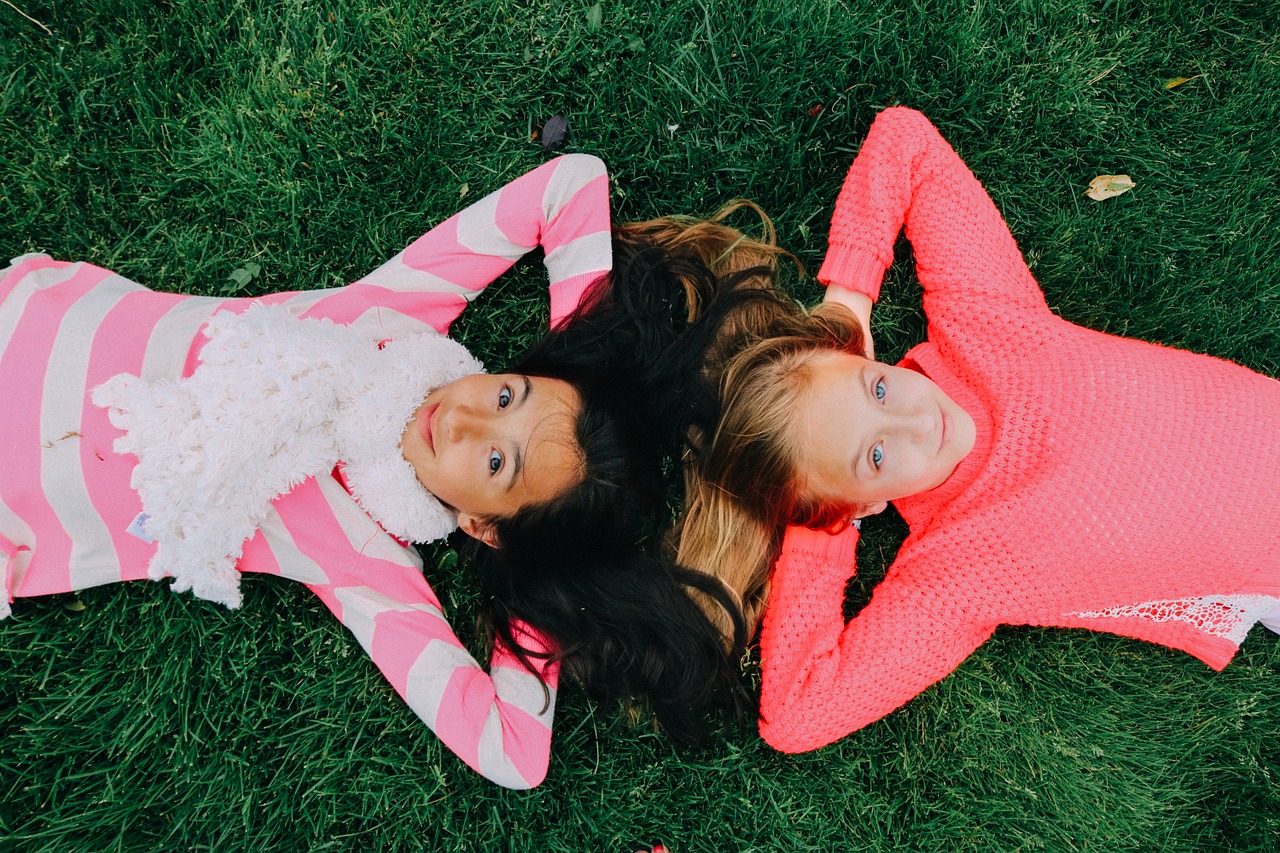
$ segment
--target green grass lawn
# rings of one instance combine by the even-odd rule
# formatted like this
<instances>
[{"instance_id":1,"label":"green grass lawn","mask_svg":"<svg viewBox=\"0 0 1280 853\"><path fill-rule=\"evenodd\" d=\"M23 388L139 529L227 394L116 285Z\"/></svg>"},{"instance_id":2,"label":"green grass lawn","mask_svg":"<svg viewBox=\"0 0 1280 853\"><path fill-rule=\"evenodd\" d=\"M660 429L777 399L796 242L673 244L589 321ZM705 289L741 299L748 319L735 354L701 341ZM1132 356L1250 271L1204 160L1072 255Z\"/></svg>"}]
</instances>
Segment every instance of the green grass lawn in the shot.
<instances>
[{"instance_id":1,"label":"green grass lawn","mask_svg":"<svg viewBox=\"0 0 1280 853\"><path fill-rule=\"evenodd\" d=\"M611 167L618 218L708 212L735 195L755 199L776 219L782 242L816 270L837 187L876 109L900 102L926 111L995 196L1056 312L1083 325L1227 357L1280 377L1280 3L1275 0L1005 0L703 0L576 2L153 0L6 0L0 4L0 256L36 251L101 264L157 289L220 294L339 285L361 276L444 216L546 158L531 136L555 112L569 118L568 150L598 153ZM729 728L705 752L678 753L662 735L564 689L548 782L529 793L499 790L449 755L386 685L351 637L303 587L250 576L238 613L143 583L17 603L0 637L0 850L399 850L622 851L627 840L662 841L673 851L801 850L1120 851L1277 850L1280 831L1280 640L1258 628L1223 674L1163 647L1081 632L1004 628L953 675L895 714L818 753L786 757ZM498 368L524 348L546 317L540 266L528 264L495 288L454 327L463 341ZM905 253L877 313L878 351L892 360L923 335L919 296ZM432 577L465 638L474 641L475 588L442 546L427 553ZM890 520L865 536L864 584L882 572L904 531ZM1101 204L1081 193L1101 173L1130 173L1138 188ZM252 261L261 272L245 284L230 277ZM801 280L796 295L812 301L818 288Z\"/></svg>"}]
</instances>

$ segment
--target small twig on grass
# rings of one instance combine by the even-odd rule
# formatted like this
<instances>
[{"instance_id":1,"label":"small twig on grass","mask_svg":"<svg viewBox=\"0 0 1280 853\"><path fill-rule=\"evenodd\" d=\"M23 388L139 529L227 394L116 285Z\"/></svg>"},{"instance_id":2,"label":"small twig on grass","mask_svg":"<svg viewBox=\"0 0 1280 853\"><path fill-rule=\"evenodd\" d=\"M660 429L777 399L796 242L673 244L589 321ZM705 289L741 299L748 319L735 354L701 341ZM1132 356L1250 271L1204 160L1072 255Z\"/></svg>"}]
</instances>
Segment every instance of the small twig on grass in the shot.
<instances>
[{"instance_id":1,"label":"small twig on grass","mask_svg":"<svg viewBox=\"0 0 1280 853\"><path fill-rule=\"evenodd\" d=\"M1087 81L1087 85L1092 85L1098 82L1110 74L1120 63L1117 62L1102 72L1094 76L1094 77Z\"/></svg>"},{"instance_id":2,"label":"small twig on grass","mask_svg":"<svg viewBox=\"0 0 1280 853\"><path fill-rule=\"evenodd\" d=\"M41 22L27 14L20 9L9 0L0 0L0 1L11 8L23 17L35 24L45 31L48 35L52 36L53 34L51 30Z\"/></svg>"}]
</instances>

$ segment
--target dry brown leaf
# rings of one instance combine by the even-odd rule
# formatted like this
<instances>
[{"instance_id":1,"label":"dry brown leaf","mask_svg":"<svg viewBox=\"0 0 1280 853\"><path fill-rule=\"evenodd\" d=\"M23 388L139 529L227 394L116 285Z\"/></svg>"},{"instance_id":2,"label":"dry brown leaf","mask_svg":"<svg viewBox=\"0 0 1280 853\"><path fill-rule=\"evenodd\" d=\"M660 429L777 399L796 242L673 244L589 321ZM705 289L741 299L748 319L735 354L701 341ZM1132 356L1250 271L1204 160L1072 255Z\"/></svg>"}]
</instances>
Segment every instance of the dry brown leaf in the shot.
<instances>
[{"instance_id":1,"label":"dry brown leaf","mask_svg":"<svg viewBox=\"0 0 1280 853\"><path fill-rule=\"evenodd\" d=\"M1165 82L1164 87L1166 90L1170 90L1200 77L1203 75L1196 75L1189 77L1175 77Z\"/></svg>"},{"instance_id":2,"label":"dry brown leaf","mask_svg":"<svg viewBox=\"0 0 1280 853\"><path fill-rule=\"evenodd\" d=\"M1099 201L1126 193L1137 185L1126 173L1119 175L1099 175L1090 182L1089 188L1085 193L1089 198Z\"/></svg>"}]
</instances>

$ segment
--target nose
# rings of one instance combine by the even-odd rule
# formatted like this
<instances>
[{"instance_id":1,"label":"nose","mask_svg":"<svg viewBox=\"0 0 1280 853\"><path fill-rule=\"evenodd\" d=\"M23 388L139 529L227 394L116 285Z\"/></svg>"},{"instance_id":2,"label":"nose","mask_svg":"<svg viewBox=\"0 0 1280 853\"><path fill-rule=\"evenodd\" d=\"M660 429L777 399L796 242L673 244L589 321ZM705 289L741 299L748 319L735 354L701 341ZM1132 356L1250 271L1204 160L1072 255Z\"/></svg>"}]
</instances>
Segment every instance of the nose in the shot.
<instances>
[{"instance_id":1,"label":"nose","mask_svg":"<svg viewBox=\"0 0 1280 853\"><path fill-rule=\"evenodd\" d=\"M933 434L935 425L934 420L926 406L913 406L908 408L889 414L891 431L910 444L918 444L925 443Z\"/></svg>"},{"instance_id":2,"label":"nose","mask_svg":"<svg viewBox=\"0 0 1280 853\"><path fill-rule=\"evenodd\" d=\"M448 441L456 442L471 438L479 434L484 427L484 414L477 409L465 404L460 404L450 408L443 418L443 427L442 431Z\"/></svg>"}]
</instances>

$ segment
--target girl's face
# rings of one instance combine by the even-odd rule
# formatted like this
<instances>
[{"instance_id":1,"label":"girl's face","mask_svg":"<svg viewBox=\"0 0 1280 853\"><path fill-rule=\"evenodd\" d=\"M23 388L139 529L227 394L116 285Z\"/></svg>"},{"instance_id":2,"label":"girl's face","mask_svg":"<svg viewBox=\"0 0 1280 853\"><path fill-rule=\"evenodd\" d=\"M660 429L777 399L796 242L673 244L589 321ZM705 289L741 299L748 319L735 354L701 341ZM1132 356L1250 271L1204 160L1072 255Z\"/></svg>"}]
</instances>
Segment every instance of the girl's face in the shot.
<instances>
[{"instance_id":1,"label":"girl's face","mask_svg":"<svg viewBox=\"0 0 1280 853\"><path fill-rule=\"evenodd\" d=\"M486 536L486 518L509 516L528 504L549 501L580 482L583 465L574 427L582 403L574 387L560 380L511 374L476 374L459 379L432 391L407 424L401 440L401 451L426 489L459 513L459 526L470 535L492 544Z\"/></svg>"},{"instance_id":2,"label":"girl's face","mask_svg":"<svg viewBox=\"0 0 1280 853\"><path fill-rule=\"evenodd\" d=\"M912 370L894 367L846 353L826 351L808 357L809 387L796 412L797 457L801 491L807 496L854 505L858 517L881 512L889 501L928 491L944 483L975 444L976 430L972 418L928 378Z\"/></svg>"}]
</instances>

